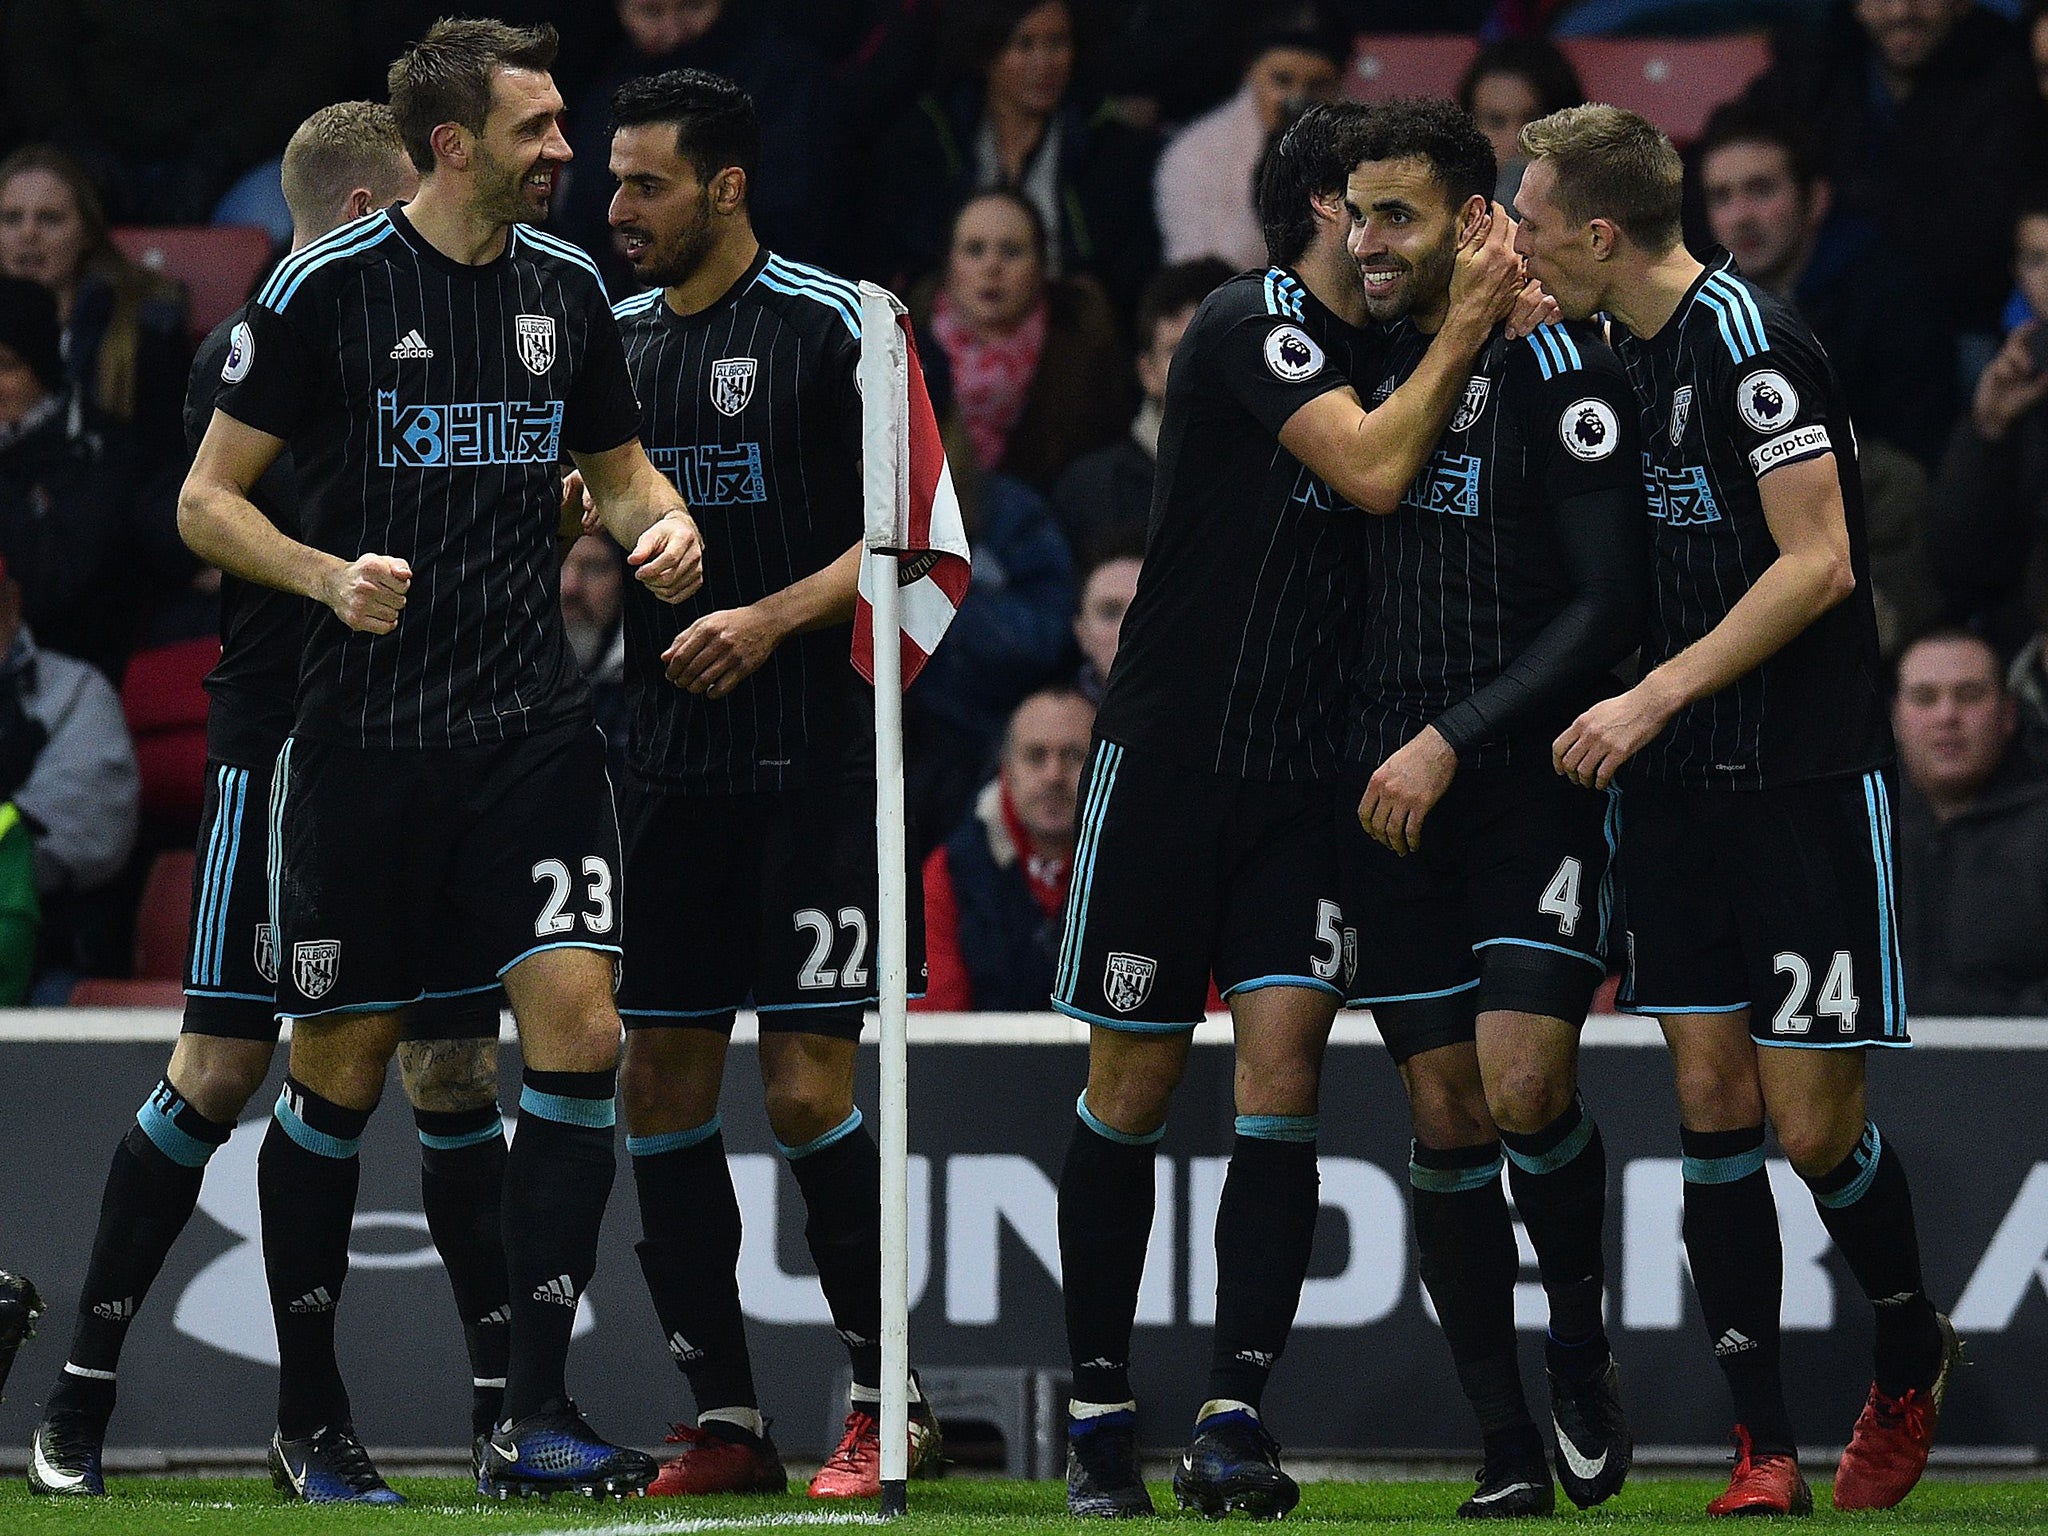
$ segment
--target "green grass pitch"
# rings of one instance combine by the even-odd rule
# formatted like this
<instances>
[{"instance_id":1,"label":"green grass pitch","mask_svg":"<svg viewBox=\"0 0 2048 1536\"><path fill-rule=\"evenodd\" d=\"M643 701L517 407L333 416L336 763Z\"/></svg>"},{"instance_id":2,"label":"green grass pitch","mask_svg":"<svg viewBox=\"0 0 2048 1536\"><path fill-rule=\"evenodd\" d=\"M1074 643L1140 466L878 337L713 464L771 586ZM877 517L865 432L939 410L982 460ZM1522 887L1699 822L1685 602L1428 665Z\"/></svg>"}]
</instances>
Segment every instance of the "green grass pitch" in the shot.
<instances>
[{"instance_id":1,"label":"green grass pitch","mask_svg":"<svg viewBox=\"0 0 2048 1536\"><path fill-rule=\"evenodd\" d=\"M105 1501L39 1500L18 1477L0 1486L0 1531L12 1536L56 1536L60 1533L153 1536L163 1533L216 1533L220 1536L324 1536L328 1533L446 1533L450 1536L617 1533L779 1533L878 1523L865 1506L819 1506L801 1497L591 1502L571 1497L511 1506L484 1503L453 1479L393 1479L412 1503L403 1509L340 1509L286 1504L258 1479L115 1479ZM1551 1520L1477 1526L1450 1518L1469 1483L1312 1483L1282 1530L1305 1529L1320 1536L1381 1530L1405 1536L1480 1529L1649 1533L1729 1528L1704 1516L1703 1505L1721 1486L1705 1480L1642 1479L1597 1512L1563 1512ZM1841 1516L1826 1508L1826 1489L1819 1484L1813 1528L1930 1533L2048 1530L2048 1482L1928 1482L1899 1511ZM1059 1484L957 1479L912 1485L910 1517L896 1524L906 1536L1069 1536L1078 1526L1066 1518ZM1203 1529L1196 1516L1167 1513L1160 1520L1121 1528L1131 1536ZM1171 1495L1163 1483L1153 1490L1162 1511L1171 1510Z\"/></svg>"}]
</instances>

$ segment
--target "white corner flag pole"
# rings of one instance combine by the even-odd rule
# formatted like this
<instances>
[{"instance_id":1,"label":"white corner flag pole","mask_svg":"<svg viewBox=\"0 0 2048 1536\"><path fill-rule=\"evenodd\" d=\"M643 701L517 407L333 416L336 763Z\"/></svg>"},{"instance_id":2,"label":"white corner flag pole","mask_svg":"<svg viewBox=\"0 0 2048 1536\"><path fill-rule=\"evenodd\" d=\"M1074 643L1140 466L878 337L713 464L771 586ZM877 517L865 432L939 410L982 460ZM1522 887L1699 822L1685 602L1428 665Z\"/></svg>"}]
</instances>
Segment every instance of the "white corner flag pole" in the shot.
<instances>
[{"instance_id":1,"label":"white corner flag pole","mask_svg":"<svg viewBox=\"0 0 2048 1536\"><path fill-rule=\"evenodd\" d=\"M880 1023L881 1315L880 1512L885 1518L906 1513L909 1463L909 1322L908 1318L906 818L902 742L900 556L878 545L877 531L895 527L908 476L908 364L892 296L863 283L863 345L859 373L868 428L864 433L864 490L867 532L864 581L872 609L879 891L877 952Z\"/></svg>"}]
</instances>

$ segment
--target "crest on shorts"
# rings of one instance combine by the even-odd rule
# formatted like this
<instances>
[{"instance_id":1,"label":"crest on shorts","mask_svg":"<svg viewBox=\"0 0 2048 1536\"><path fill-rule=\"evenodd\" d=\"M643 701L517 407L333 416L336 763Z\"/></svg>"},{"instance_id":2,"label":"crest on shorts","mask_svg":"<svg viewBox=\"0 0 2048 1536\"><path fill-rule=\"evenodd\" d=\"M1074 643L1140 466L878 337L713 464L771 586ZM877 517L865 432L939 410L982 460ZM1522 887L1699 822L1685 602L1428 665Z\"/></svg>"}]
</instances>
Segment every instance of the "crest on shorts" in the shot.
<instances>
[{"instance_id":1,"label":"crest on shorts","mask_svg":"<svg viewBox=\"0 0 2048 1536\"><path fill-rule=\"evenodd\" d=\"M1688 384L1679 387L1674 393L1669 427L1669 441L1674 448L1680 443L1689 420L1693 397L1693 386Z\"/></svg>"},{"instance_id":2,"label":"crest on shorts","mask_svg":"<svg viewBox=\"0 0 2048 1536\"><path fill-rule=\"evenodd\" d=\"M1156 961L1150 957L1115 952L1108 954L1103 983L1105 1001L1119 1013L1129 1013L1139 1007L1149 995L1156 972Z\"/></svg>"},{"instance_id":3,"label":"crest on shorts","mask_svg":"<svg viewBox=\"0 0 2048 1536\"><path fill-rule=\"evenodd\" d=\"M337 979L340 947L339 940L298 941L293 948L293 968L294 984L302 996L316 1001L331 989Z\"/></svg>"},{"instance_id":4,"label":"crest on shorts","mask_svg":"<svg viewBox=\"0 0 2048 1536\"><path fill-rule=\"evenodd\" d=\"M267 922L256 924L253 957L256 969L263 980L274 986L278 980L277 961L274 926Z\"/></svg>"},{"instance_id":5,"label":"crest on shorts","mask_svg":"<svg viewBox=\"0 0 2048 1536\"><path fill-rule=\"evenodd\" d=\"M737 416L746 406L752 397L757 371L757 360L751 357L716 359L711 368L710 398L715 408L726 417Z\"/></svg>"},{"instance_id":6,"label":"crest on shorts","mask_svg":"<svg viewBox=\"0 0 2048 1536\"><path fill-rule=\"evenodd\" d=\"M1356 928L1347 926L1342 930L1341 953L1341 981L1347 993L1356 977L1358 966L1358 932Z\"/></svg>"},{"instance_id":7,"label":"crest on shorts","mask_svg":"<svg viewBox=\"0 0 2048 1536\"><path fill-rule=\"evenodd\" d=\"M515 317L515 333L518 355L528 371L537 376L545 375L552 366L556 356L556 326L553 316L520 314Z\"/></svg>"},{"instance_id":8,"label":"crest on shorts","mask_svg":"<svg viewBox=\"0 0 2048 1536\"><path fill-rule=\"evenodd\" d=\"M1491 380L1485 376L1473 376L1468 381L1460 404L1449 426L1451 432L1465 432L1476 422L1484 410L1490 394Z\"/></svg>"}]
</instances>

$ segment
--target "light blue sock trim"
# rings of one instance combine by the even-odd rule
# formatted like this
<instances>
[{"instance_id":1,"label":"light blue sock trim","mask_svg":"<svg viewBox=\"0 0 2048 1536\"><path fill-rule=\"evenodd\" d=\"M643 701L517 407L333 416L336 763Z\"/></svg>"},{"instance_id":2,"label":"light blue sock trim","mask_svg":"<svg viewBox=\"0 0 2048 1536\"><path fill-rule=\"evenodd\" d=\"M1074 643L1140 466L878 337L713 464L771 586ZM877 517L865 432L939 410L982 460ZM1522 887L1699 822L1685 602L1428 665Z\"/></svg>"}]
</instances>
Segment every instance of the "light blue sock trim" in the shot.
<instances>
[{"instance_id":1,"label":"light blue sock trim","mask_svg":"<svg viewBox=\"0 0 2048 1536\"><path fill-rule=\"evenodd\" d=\"M337 1160L344 1160L357 1157L361 1138L341 1138L316 1130L305 1123L289 1103L282 1091L274 1109L274 1117L289 1137L304 1149L316 1155Z\"/></svg>"},{"instance_id":2,"label":"light blue sock trim","mask_svg":"<svg viewBox=\"0 0 2048 1536\"><path fill-rule=\"evenodd\" d=\"M609 1130L616 1124L616 1095L598 1099L547 1093L522 1084L519 1103L522 1112L560 1123Z\"/></svg>"},{"instance_id":3,"label":"light blue sock trim","mask_svg":"<svg viewBox=\"0 0 2048 1536\"><path fill-rule=\"evenodd\" d=\"M1760 1145L1753 1150L1724 1157L1708 1159L1686 1156L1682 1159L1682 1182L1706 1185L1731 1183L1761 1171L1765 1165L1765 1149Z\"/></svg>"},{"instance_id":4,"label":"light blue sock trim","mask_svg":"<svg viewBox=\"0 0 2048 1536\"><path fill-rule=\"evenodd\" d=\"M1242 1137L1278 1142L1313 1143L1319 1135L1319 1115L1238 1115L1234 1122L1235 1134Z\"/></svg>"},{"instance_id":5,"label":"light blue sock trim","mask_svg":"<svg viewBox=\"0 0 2048 1536\"><path fill-rule=\"evenodd\" d=\"M1505 1161L1498 1148L1491 1160L1483 1165L1458 1168L1433 1168L1422 1165L1416 1157L1417 1144L1411 1141L1411 1157L1409 1165L1409 1181L1414 1189L1425 1192L1444 1194L1464 1193L1484 1188L1498 1181Z\"/></svg>"},{"instance_id":6,"label":"light blue sock trim","mask_svg":"<svg viewBox=\"0 0 2048 1536\"><path fill-rule=\"evenodd\" d=\"M720 1134L722 1127L722 1116L716 1115L709 1121L702 1125L673 1132L644 1136L627 1135L626 1146L629 1155L635 1157L655 1156L699 1145Z\"/></svg>"},{"instance_id":7,"label":"light blue sock trim","mask_svg":"<svg viewBox=\"0 0 2048 1536\"><path fill-rule=\"evenodd\" d=\"M495 1116L489 1125L469 1132L452 1135L431 1134L423 1130L419 1131L419 1139L426 1148L439 1151L455 1151L502 1137L503 1131L502 1116Z\"/></svg>"},{"instance_id":8,"label":"light blue sock trim","mask_svg":"<svg viewBox=\"0 0 2048 1536\"><path fill-rule=\"evenodd\" d=\"M154 1094L137 1110L137 1123L147 1137L172 1162L188 1168L204 1167L216 1149L213 1145L191 1135L178 1126L157 1104Z\"/></svg>"},{"instance_id":9,"label":"light blue sock trim","mask_svg":"<svg viewBox=\"0 0 2048 1536\"><path fill-rule=\"evenodd\" d=\"M1874 1122L1866 1121L1863 1136L1850 1156L1858 1163L1859 1171L1854 1179L1840 1190L1824 1194L1815 1188L1814 1197L1817 1203L1831 1209L1840 1209L1854 1204L1866 1194L1872 1183L1882 1155L1882 1141Z\"/></svg>"},{"instance_id":10,"label":"light blue sock trim","mask_svg":"<svg viewBox=\"0 0 2048 1536\"><path fill-rule=\"evenodd\" d=\"M1559 1143L1546 1152L1534 1155L1519 1153L1503 1134L1504 1155L1524 1172L1535 1175L1553 1173L1572 1162L1588 1146L1595 1127L1594 1121L1581 1102L1576 1106L1581 1116L1579 1124Z\"/></svg>"},{"instance_id":11,"label":"light blue sock trim","mask_svg":"<svg viewBox=\"0 0 2048 1536\"><path fill-rule=\"evenodd\" d=\"M861 1110L856 1106L844 1121L815 1139L797 1146L789 1146L777 1140L776 1145L786 1160L795 1161L819 1152L855 1133L864 1124Z\"/></svg>"},{"instance_id":12,"label":"light blue sock trim","mask_svg":"<svg viewBox=\"0 0 2048 1536\"><path fill-rule=\"evenodd\" d=\"M1099 1119L1087 1106L1085 1090L1076 1099L1076 1109L1079 1119L1091 1132L1112 1143L1128 1146L1153 1146L1163 1139L1165 1132L1164 1124L1151 1133L1136 1134L1119 1131Z\"/></svg>"}]
</instances>

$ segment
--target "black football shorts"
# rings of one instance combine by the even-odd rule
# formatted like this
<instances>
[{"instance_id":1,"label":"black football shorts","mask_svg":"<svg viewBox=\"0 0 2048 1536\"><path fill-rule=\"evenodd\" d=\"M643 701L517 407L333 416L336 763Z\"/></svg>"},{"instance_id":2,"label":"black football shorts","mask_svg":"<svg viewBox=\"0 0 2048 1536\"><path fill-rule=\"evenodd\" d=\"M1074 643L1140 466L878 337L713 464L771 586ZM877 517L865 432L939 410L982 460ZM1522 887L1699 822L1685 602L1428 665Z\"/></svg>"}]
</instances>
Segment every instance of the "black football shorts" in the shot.
<instances>
[{"instance_id":1,"label":"black football shorts","mask_svg":"<svg viewBox=\"0 0 2048 1536\"><path fill-rule=\"evenodd\" d=\"M1621 870L1627 917L1627 966L1617 1005L1629 1012L1658 1016L1749 1011L1750 1034L1761 1045L1813 1048L1909 1045L1896 915L1888 770L1762 790L1703 790L1632 784L1623 792Z\"/></svg>"},{"instance_id":2,"label":"black football shorts","mask_svg":"<svg viewBox=\"0 0 2048 1536\"><path fill-rule=\"evenodd\" d=\"M1335 784L1250 781L1194 771L1146 759L1113 742L1097 740L1084 781L1080 833L1051 1005L1062 1014L1104 1027L1141 1032L1188 1030L1203 1018L1211 975L1224 998L1270 986L1306 987L1340 997L1344 954L1336 853L1330 825Z\"/></svg>"}]
</instances>

